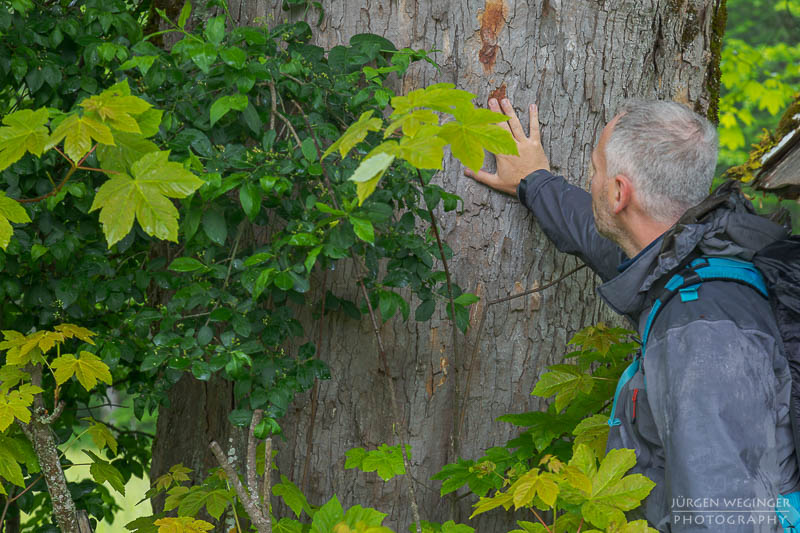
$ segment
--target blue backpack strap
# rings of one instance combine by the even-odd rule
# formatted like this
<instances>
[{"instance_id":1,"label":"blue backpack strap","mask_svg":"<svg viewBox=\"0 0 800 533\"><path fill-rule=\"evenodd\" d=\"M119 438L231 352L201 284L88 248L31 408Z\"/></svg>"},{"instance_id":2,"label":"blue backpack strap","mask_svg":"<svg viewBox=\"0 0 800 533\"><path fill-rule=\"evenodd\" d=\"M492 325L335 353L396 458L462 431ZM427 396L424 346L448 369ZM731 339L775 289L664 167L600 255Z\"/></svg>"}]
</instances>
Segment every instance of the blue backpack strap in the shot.
<instances>
[{"instance_id":1,"label":"blue backpack strap","mask_svg":"<svg viewBox=\"0 0 800 533\"><path fill-rule=\"evenodd\" d=\"M639 369L645 354L647 342L653 325L657 316L671 298L680 293L682 303L699 299L698 289L703 281L718 280L726 280L742 283L753 288L766 298L768 297L768 290L763 277L759 270L750 262L728 258L712 257L702 257L692 261L685 270L673 276L665 286L661 294L655 301L648 315L642 337L641 346L641 355L637 355L633 362L628 366L619 379L615 393L608 424L612 427L622 424L620 419L615 416L617 401L623 387Z\"/></svg>"}]
</instances>

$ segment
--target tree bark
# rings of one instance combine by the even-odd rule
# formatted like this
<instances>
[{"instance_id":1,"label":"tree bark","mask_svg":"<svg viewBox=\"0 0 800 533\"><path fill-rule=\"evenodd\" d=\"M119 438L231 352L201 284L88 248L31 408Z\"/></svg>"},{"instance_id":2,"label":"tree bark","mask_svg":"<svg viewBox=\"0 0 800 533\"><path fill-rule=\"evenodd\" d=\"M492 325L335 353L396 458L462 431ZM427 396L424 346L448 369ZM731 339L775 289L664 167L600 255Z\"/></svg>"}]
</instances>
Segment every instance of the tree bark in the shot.
<instances>
[{"instance_id":1,"label":"tree bark","mask_svg":"<svg viewBox=\"0 0 800 533\"><path fill-rule=\"evenodd\" d=\"M377 476L344 469L345 450L358 446L373 448L384 442L396 444L395 427L406 431L405 439L412 447L411 474L423 519L467 521L472 501L467 497L450 506L439 495L439 484L428 479L446 463L479 455L485 448L507 442L516 428L494 420L501 414L537 409L542 403L528 395L545 366L561 359L566 350L566 342L575 331L594 322L615 320L594 296L599 281L585 268L543 292L491 306L480 339L476 334L485 302L544 285L579 265L576 259L557 252L520 202L462 177L462 166L448 158L434 181L465 199L462 213L437 213L441 236L455 251L449 266L455 283L483 298L473 311L469 333L454 335L442 305L429 323L389 321L381 329L403 418L400 425L391 420L389 398L368 317L357 323L341 315L327 315L319 355L330 367L334 379L319 383L315 393L296 398L293 412L282 421L286 442L277 441L279 470L304 488L311 503L323 503L335 492L346 507L359 503L390 513L387 524L403 532L412 521L405 477L384 483ZM464 2L398 0L324 0L325 18L318 29L313 8L306 14L318 44L327 48L347 42L352 35L367 32L383 35L399 46L440 50L432 55L441 66L440 73L427 64L414 67L401 81L398 94L436 82L449 82L474 93L483 104L494 90L508 95L518 109L527 110L527 103L538 103L543 143L554 171L586 189L591 151L605 125L625 98L671 99L691 105L697 112L715 114L719 41L724 23L724 0L564 1L469 0ZM243 24L299 17L305 10L281 11L279 1L231 0L230 11ZM357 300L356 271L351 263L328 273L328 286L337 295ZM188 403L204 404L191 395L172 395L172 406L160 410L159 439ZM469 523L479 531L499 531L510 523L502 513L488 513ZM154 468L182 461L171 444L154 450ZM196 453L205 453L206 443L216 434L204 434ZM309 317L306 331L315 331ZM312 439L307 437L315 415Z\"/></svg>"}]
</instances>

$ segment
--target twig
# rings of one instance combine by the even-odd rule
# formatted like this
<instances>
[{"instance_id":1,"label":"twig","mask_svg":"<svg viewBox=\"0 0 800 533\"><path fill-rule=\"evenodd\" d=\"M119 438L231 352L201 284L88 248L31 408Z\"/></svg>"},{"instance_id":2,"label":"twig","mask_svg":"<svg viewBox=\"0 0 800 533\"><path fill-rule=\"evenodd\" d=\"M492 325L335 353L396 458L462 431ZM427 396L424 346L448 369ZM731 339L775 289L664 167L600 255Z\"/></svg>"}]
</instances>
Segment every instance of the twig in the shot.
<instances>
[{"instance_id":1,"label":"twig","mask_svg":"<svg viewBox=\"0 0 800 533\"><path fill-rule=\"evenodd\" d=\"M582 264L557 279L539 287L516 294L490 301L486 305L481 315L481 319L478 327L468 368L468 372L466 380L464 400L466 402L469 397L471 379L483 329L489 308L493 305L521 297L543 291L559 283L587 266L588 265ZM466 408L460 414L457 436L460 437L463 427Z\"/></svg>"},{"instance_id":2,"label":"twig","mask_svg":"<svg viewBox=\"0 0 800 533\"><path fill-rule=\"evenodd\" d=\"M271 438L267 438L265 442L265 469L262 487L262 501L265 508L265 516L270 529L271 531L271 506L270 502L271 494L271 481L272 459L272 442Z\"/></svg>"},{"instance_id":3,"label":"twig","mask_svg":"<svg viewBox=\"0 0 800 533\"><path fill-rule=\"evenodd\" d=\"M263 516L261 510L256 504L255 500L246 487L242 485L235 470L216 441L212 441L209 446L218 463L225 473L249 516L253 524L260 533L271 533L271 525Z\"/></svg>"},{"instance_id":4,"label":"twig","mask_svg":"<svg viewBox=\"0 0 800 533\"><path fill-rule=\"evenodd\" d=\"M271 99L271 110L269 127L270 131L275 129L275 116L277 112L277 96L274 82L270 80L269 84Z\"/></svg>"},{"instance_id":5,"label":"twig","mask_svg":"<svg viewBox=\"0 0 800 533\"><path fill-rule=\"evenodd\" d=\"M552 533L551 529L548 527L546 523L536 511L535 509L531 507L531 510L535 516L544 527L545 529L548 533Z\"/></svg>"},{"instance_id":6,"label":"twig","mask_svg":"<svg viewBox=\"0 0 800 533\"><path fill-rule=\"evenodd\" d=\"M41 201L47 198L58 194L65 184L66 184L77 169L74 165L66 174L62 180L54 189L47 193L38 197L22 199L16 200L20 203L33 203Z\"/></svg>"},{"instance_id":7,"label":"twig","mask_svg":"<svg viewBox=\"0 0 800 533\"><path fill-rule=\"evenodd\" d=\"M256 467L256 450L257 446L256 442L255 431L257 426L261 421L263 416L263 412L260 408L253 412L248 439L246 463L246 474L247 484L251 494L256 495L258 491Z\"/></svg>"},{"instance_id":8,"label":"twig","mask_svg":"<svg viewBox=\"0 0 800 533\"><path fill-rule=\"evenodd\" d=\"M404 428L397 404L391 373L375 313L363 280L361 265L351 248L351 253L357 272L357 276L362 293L365 299L375 336L378 344L379 356L387 382L396 433L400 442L401 454L406 472L411 472L404 435ZM339 208L326 168L322 163L322 152L319 143L307 116L300 105L293 99L293 103L300 113L304 120L315 147L327 187L335 207ZM408 484L412 514L414 519L417 533L422 533L421 523L413 480L409 477Z\"/></svg>"},{"instance_id":9,"label":"twig","mask_svg":"<svg viewBox=\"0 0 800 533\"><path fill-rule=\"evenodd\" d=\"M292 134L296 141L298 148L302 148L302 143L297 133L291 123L290 120L276 109L275 114L284 121L284 122Z\"/></svg>"}]
</instances>

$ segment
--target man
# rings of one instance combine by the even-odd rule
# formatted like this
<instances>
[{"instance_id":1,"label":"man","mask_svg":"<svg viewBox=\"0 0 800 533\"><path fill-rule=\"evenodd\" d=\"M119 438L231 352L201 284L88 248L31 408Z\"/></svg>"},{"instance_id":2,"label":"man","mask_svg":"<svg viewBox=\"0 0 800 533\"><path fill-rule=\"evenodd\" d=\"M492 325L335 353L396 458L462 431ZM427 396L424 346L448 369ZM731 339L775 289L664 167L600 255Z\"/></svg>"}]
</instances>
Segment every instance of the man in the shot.
<instances>
[{"instance_id":1,"label":"man","mask_svg":"<svg viewBox=\"0 0 800 533\"><path fill-rule=\"evenodd\" d=\"M727 532L782 531L775 510L777 497L799 490L800 482L789 413L791 377L769 302L746 285L723 280L704 282L695 301L669 300L652 326L641 367L621 391L615 413L621 424L611 427L608 448L633 448L637 455L636 471L652 479L657 485L643 505L643 513L652 526L662 531L722 531ZM580 256L604 282L597 292L616 311L628 317L642 333L651 306L670 277L698 254L750 260L757 250L786 235L785 229L755 215L752 207L734 187L723 187L707 199L716 162L717 136L710 122L674 102L637 102L626 105L603 130L592 156L591 195L549 172L549 163L541 144L536 106L530 106L530 133L527 137L509 100L490 100L489 109L508 115L506 127L516 140L520 156L497 156L497 173L464 171L466 175L507 194L516 194L560 251Z\"/></svg>"}]
</instances>

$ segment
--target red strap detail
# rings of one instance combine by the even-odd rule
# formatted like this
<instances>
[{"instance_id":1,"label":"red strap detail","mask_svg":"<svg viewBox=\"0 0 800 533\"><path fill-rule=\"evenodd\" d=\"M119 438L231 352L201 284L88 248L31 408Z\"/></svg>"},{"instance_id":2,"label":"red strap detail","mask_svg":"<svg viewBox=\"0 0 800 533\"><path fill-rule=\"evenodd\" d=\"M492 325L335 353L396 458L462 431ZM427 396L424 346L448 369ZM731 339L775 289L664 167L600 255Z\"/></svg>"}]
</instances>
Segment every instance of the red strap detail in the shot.
<instances>
[{"instance_id":1,"label":"red strap detail","mask_svg":"<svg viewBox=\"0 0 800 533\"><path fill-rule=\"evenodd\" d=\"M636 401L639 389L635 388L633 391L632 400L633 407L632 412L632 421L635 421L636 415Z\"/></svg>"}]
</instances>

